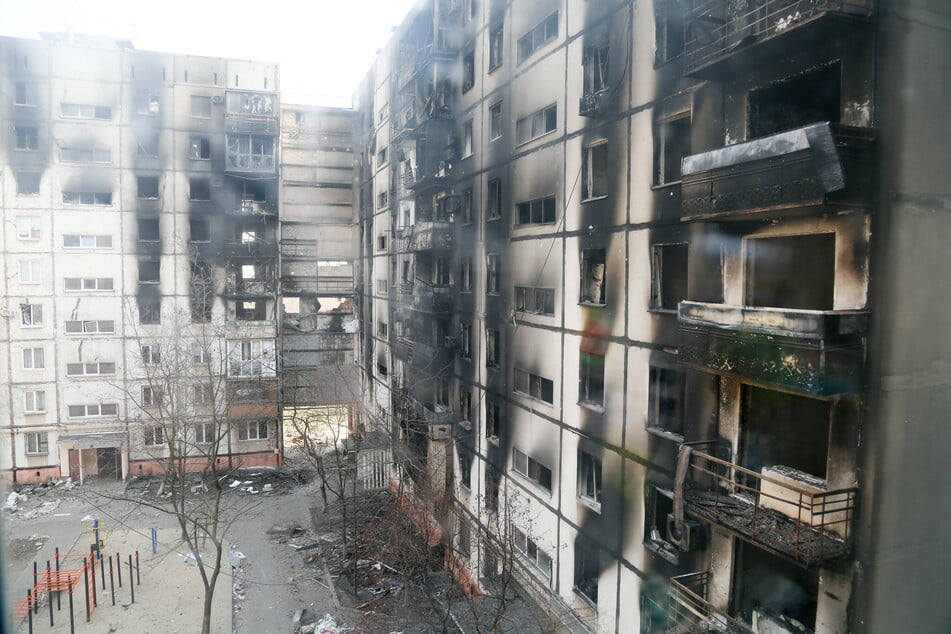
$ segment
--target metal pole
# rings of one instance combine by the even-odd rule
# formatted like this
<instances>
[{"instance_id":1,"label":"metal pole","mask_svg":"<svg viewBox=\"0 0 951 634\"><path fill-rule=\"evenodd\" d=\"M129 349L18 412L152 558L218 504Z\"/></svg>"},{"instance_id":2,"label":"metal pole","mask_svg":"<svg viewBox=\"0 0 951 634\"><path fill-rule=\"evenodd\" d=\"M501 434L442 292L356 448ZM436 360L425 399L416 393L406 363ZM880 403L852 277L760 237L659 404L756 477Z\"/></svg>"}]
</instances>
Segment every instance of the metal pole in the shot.
<instances>
[{"instance_id":1,"label":"metal pole","mask_svg":"<svg viewBox=\"0 0 951 634\"><path fill-rule=\"evenodd\" d=\"M151 539L152 551L153 555L157 554L157 528L152 526L151 531Z\"/></svg>"},{"instance_id":2,"label":"metal pole","mask_svg":"<svg viewBox=\"0 0 951 634\"><path fill-rule=\"evenodd\" d=\"M86 611L86 620L88 623L91 619L90 603L89 592L89 587L88 564L84 559L83 569L84 577L84 592Z\"/></svg>"},{"instance_id":3,"label":"metal pole","mask_svg":"<svg viewBox=\"0 0 951 634\"><path fill-rule=\"evenodd\" d=\"M118 580L118 584L121 589L122 585L121 563L121 559L119 553L117 551L116 556L116 564Z\"/></svg>"},{"instance_id":4,"label":"metal pole","mask_svg":"<svg viewBox=\"0 0 951 634\"><path fill-rule=\"evenodd\" d=\"M28 613L28 630L29 634L33 634L33 608L34 598L32 594L32 589L27 590L27 607L29 608Z\"/></svg>"},{"instance_id":5,"label":"metal pole","mask_svg":"<svg viewBox=\"0 0 951 634\"><path fill-rule=\"evenodd\" d=\"M70 630L71 634L74 634L75 630L74 621L73 596L73 585L70 581L68 589L69 608L70 620Z\"/></svg>"},{"instance_id":6,"label":"metal pole","mask_svg":"<svg viewBox=\"0 0 951 634\"><path fill-rule=\"evenodd\" d=\"M130 553L129 558L129 564L130 568L129 575L129 583L131 598L131 603L133 604L135 603L134 596L134 583L132 583L132 575L133 567L132 556Z\"/></svg>"},{"instance_id":7,"label":"metal pole","mask_svg":"<svg viewBox=\"0 0 951 634\"><path fill-rule=\"evenodd\" d=\"M34 560L33 565L33 574L34 582L33 586L35 590L38 581L38 572L37 561ZM38 614L38 605L35 604L35 594L34 597L33 613Z\"/></svg>"},{"instance_id":8,"label":"metal pole","mask_svg":"<svg viewBox=\"0 0 951 634\"><path fill-rule=\"evenodd\" d=\"M54 625L54 618L53 603L50 589L48 589L47 594L47 598L49 605L49 609L50 625L51 629ZM51 583L52 579L51 574L51 567L50 562L51 561L47 560L46 574L47 580L47 587L51 588Z\"/></svg>"},{"instance_id":9,"label":"metal pole","mask_svg":"<svg viewBox=\"0 0 951 634\"><path fill-rule=\"evenodd\" d=\"M135 552L135 565L136 573L137 585L141 585L140 575L140 571L139 554L137 549Z\"/></svg>"},{"instance_id":10,"label":"metal pole","mask_svg":"<svg viewBox=\"0 0 951 634\"><path fill-rule=\"evenodd\" d=\"M55 549L55 561L56 569L57 605L57 611L61 610L61 599L60 578L60 558L58 546Z\"/></svg>"},{"instance_id":11,"label":"metal pole","mask_svg":"<svg viewBox=\"0 0 951 634\"><path fill-rule=\"evenodd\" d=\"M91 569L92 582L91 586L92 594L92 604L94 608L98 606L96 591L95 555L94 553L91 553L89 557L89 566Z\"/></svg>"},{"instance_id":12,"label":"metal pole","mask_svg":"<svg viewBox=\"0 0 951 634\"><path fill-rule=\"evenodd\" d=\"M110 586L112 605L115 606L115 591L113 571L113 561L111 557L109 557L109 572Z\"/></svg>"},{"instance_id":13,"label":"metal pole","mask_svg":"<svg viewBox=\"0 0 951 634\"><path fill-rule=\"evenodd\" d=\"M102 583L102 589L104 592L106 588L105 567L105 560L100 551L98 558L100 563L100 567Z\"/></svg>"}]
</instances>

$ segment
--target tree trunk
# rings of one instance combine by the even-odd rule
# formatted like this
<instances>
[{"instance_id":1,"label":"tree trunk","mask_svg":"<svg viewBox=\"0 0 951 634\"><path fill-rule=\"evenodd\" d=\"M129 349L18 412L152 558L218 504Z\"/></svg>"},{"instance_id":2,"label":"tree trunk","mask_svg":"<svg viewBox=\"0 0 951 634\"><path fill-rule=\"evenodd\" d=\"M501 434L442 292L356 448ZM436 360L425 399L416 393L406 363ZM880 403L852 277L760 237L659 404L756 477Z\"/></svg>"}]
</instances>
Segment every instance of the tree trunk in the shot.
<instances>
[{"instance_id":1,"label":"tree trunk","mask_svg":"<svg viewBox=\"0 0 951 634\"><path fill-rule=\"evenodd\" d=\"M213 599L215 590L215 585L210 585L205 591L202 620L202 634L210 634L213 603Z\"/></svg>"}]
</instances>

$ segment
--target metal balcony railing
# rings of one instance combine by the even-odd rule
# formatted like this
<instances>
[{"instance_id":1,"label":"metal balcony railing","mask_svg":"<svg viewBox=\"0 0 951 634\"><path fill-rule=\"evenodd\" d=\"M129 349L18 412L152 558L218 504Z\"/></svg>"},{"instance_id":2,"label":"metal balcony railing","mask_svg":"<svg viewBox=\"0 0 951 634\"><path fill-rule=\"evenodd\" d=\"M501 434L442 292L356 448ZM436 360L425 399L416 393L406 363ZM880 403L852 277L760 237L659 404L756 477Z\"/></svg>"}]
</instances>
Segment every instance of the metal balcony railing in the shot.
<instances>
[{"instance_id":1,"label":"metal balcony railing","mask_svg":"<svg viewBox=\"0 0 951 634\"><path fill-rule=\"evenodd\" d=\"M743 0L694 0L690 14L689 37L685 45L685 74L690 75L744 52L752 45L782 36L827 16L856 19L866 19L872 15L873 0L761 0L754 2Z\"/></svg>"},{"instance_id":2,"label":"metal balcony railing","mask_svg":"<svg viewBox=\"0 0 951 634\"><path fill-rule=\"evenodd\" d=\"M711 604L708 600L709 572L697 572L670 578L667 608L667 632L720 632L732 634L752 634L753 630L744 623L731 617Z\"/></svg>"},{"instance_id":3,"label":"metal balcony railing","mask_svg":"<svg viewBox=\"0 0 951 634\"><path fill-rule=\"evenodd\" d=\"M759 473L685 445L679 459L687 462L686 481L682 493L685 510L694 517L714 523L767 550L791 558L808 568L849 556L851 551L853 522L857 493L855 487L827 490L824 483L782 467L764 468L764 473Z\"/></svg>"}]
</instances>

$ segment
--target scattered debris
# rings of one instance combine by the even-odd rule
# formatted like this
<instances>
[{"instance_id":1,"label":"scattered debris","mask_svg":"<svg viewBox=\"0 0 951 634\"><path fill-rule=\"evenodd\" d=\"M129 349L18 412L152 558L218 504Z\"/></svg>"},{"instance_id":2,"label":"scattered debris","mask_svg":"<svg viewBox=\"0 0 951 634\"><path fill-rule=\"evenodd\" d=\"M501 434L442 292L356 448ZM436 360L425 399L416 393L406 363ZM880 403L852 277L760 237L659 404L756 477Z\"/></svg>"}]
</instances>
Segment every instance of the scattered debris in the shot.
<instances>
[{"instance_id":1,"label":"scattered debris","mask_svg":"<svg viewBox=\"0 0 951 634\"><path fill-rule=\"evenodd\" d=\"M237 550L237 546L232 544L229 550L229 558L230 564L233 569L240 567L242 563L246 558L243 552Z\"/></svg>"},{"instance_id":2,"label":"scattered debris","mask_svg":"<svg viewBox=\"0 0 951 634\"><path fill-rule=\"evenodd\" d=\"M296 537L304 534L304 529L297 524L276 524L266 531L266 534L271 535L278 535L286 537Z\"/></svg>"},{"instance_id":3,"label":"scattered debris","mask_svg":"<svg viewBox=\"0 0 951 634\"><path fill-rule=\"evenodd\" d=\"M34 519L41 515L49 515L61 504L59 499L51 501L43 502L41 506L28 512L23 515L23 519Z\"/></svg>"},{"instance_id":4,"label":"scattered debris","mask_svg":"<svg viewBox=\"0 0 951 634\"><path fill-rule=\"evenodd\" d=\"M7 500L3 507L3 509L11 512L15 512L19 510L18 504L25 497L14 491L11 491L7 498Z\"/></svg>"},{"instance_id":5,"label":"scattered debris","mask_svg":"<svg viewBox=\"0 0 951 634\"><path fill-rule=\"evenodd\" d=\"M327 614L315 624L315 628L309 631L315 634L336 634L348 631L351 629L342 624L338 624L337 620L329 614ZM304 627L301 627L301 634L306 634Z\"/></svg>"},{"instance_id":6,"label":"scattered debris","mask_svg":"<svg viewBox=\"0 0 951 634\"><path fill-rule=\"evenodd\" d=\"M242 600L243 601L246 597L245 586L241 583L235 583L233 586L233 597L238 600Z\"/></svg>"},{"instance_id":7,"label":"scattered debris","mask_svg":"<svg viewBox=\"0 0 951 634\"><path fill-rule=\"evenodd\" d=\"M194 553L186 553L182 555L185 564L193 566L197 566L198 561L201 561L201 555L196 556Z\"/></svg>"}]
</instances>

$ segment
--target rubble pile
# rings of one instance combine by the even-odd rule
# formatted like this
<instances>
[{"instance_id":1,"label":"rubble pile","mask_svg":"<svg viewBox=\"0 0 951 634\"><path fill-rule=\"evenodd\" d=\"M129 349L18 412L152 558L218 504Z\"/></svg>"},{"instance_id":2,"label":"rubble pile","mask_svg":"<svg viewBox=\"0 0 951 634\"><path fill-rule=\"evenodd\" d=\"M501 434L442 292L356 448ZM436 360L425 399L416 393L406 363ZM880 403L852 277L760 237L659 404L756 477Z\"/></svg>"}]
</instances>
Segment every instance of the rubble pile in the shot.
<instances>
[{"instance_id":1,"label":"rubble pile","mask_svg":"<svg viewBox=\"0 0 951 634\"><path fill-rule=\"evenodd\" d=\"M308 481L309 475L305 470L261 467L243 468L215 475L220 481L226 492L242 495L268 495L288 493L295 487ZM167 484L162 476L147 475L131 477L126 486L126 492L131 495L164 499L171 497ZM186 485L187 492L197 496L207 492L211 484L208 479L214 476L195 473L187 476L189 480Z\"/></svg>"}]
</instances>

